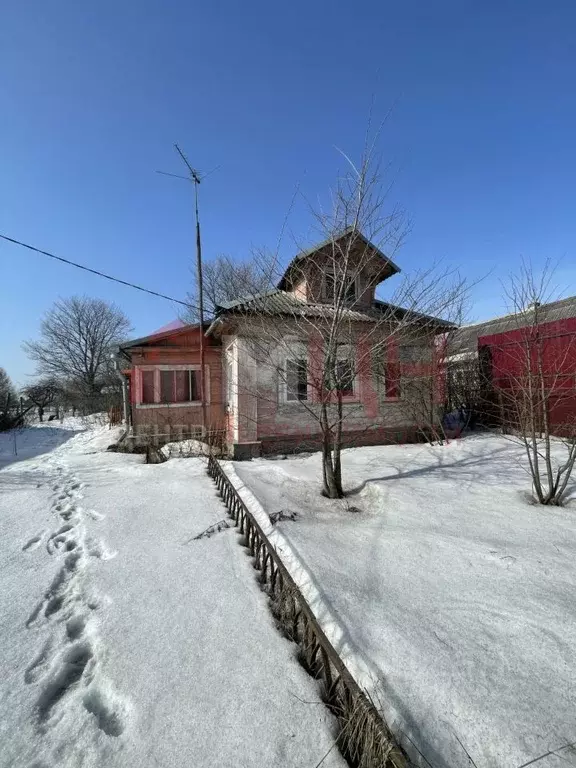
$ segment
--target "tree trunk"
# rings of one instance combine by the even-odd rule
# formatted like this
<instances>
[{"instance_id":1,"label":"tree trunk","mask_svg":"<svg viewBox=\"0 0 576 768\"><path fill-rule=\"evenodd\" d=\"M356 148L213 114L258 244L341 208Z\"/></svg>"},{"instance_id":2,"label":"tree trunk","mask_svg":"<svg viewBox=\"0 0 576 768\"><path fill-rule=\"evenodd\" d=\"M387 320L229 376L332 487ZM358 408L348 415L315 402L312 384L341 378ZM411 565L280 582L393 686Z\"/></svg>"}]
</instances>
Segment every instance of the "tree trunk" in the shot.
<instances>
[{"instance_id":1,"label":"tree trunk","mask_svg":"<svg viewBox=\"0 0 576 768\"><path fill-rule=\"evenodd\" d=\"M324 439L323 444L322 454L323 472L323 495L328 498L335 499L342 498L344 494L342 490L340 465L339 458L335 458L332 451L329 440Z\"/></svg>"},{"instance_id":2,"label":"tree trunk","mask_svg":"<svg viewBox=\"0 0 576 768\"><path fill-rule=\"evenodd\" d=\"M321 404L320 421L320 425L322 432L322 455L323 477L323 488L322 493L325 497L333 499L342 498L343 494L341 480L340 453L340 443L339 438L335 440L329 422L328 409L326 401Z\"/></svg>"},{"instance_id":3,"label":"tree trunk","mask_svg":"<svg viewBox=\"0 0 576 768\"><path fill-rule=\"evenodd\" d=\"M332 436L332 453L334 470L334 474L336 490L338 494L338 498L342 498L344 495L342 484L341 454L342 442L343 407L341 393L338 391L338 419L335 430Z\"/></svg>"},{"instance_id":4,"label":"tree trunk","mask_svg":"<svg viewBox=\"0 0 576 768\"><path fill-rule=\"evenodd\" d=\"M44 410L44 408L40 406L38 408L38 413L39 421L42 422L43 422Z\"/></svg>"}]
</instances>

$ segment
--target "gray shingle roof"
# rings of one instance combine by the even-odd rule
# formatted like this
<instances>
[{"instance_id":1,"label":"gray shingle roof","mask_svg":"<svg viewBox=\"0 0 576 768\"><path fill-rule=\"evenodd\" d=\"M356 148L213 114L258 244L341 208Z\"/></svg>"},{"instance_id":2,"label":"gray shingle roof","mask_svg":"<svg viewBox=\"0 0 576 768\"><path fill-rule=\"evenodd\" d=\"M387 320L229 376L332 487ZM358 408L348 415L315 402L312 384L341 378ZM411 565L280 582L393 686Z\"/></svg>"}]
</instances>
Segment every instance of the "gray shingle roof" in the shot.
<instances>
[{"instance_id":1,"label":"gray shingle roof","mask_svg":"<svg viewBox=\"0 0 576 768\"><path fill-rule=\"evenodd\" d=\"M255 313L280 316L313 317L328 319L334 316L335 310L332 305L319 303L309 303L299 299L293 294L277 289L225 303L217 308L217 319L229 314L236 314ZM443 320L409 310L380 300L375 300L371 308L364 310L359 310L352 308L340 309L344 320L358 322L374 322L382 319L383 315L387 315L392 319L399 321L410 315L415 320L420 320L427 323L433 322L438 325L438 330L454 326Z\"/></svg>"},{"instance_id":2,"label":"gray shingle roof","mask_svg":"<svg viewBox=\"0 0 576 768\"><path fill-rule=\"evenodd\" d=\"M315 303L309 303L299 299L292 294L278 289L274 289L260 294L256 294L223 304L217 308L218 317L224 313L238 314L253 313L272 315L286 315L304 317L329 317L333 315L334 309L331 305ZM374 315L369 312L345 308L344 315L347 319L361 321L374 321Z\"/></svg>"}]
</instances>

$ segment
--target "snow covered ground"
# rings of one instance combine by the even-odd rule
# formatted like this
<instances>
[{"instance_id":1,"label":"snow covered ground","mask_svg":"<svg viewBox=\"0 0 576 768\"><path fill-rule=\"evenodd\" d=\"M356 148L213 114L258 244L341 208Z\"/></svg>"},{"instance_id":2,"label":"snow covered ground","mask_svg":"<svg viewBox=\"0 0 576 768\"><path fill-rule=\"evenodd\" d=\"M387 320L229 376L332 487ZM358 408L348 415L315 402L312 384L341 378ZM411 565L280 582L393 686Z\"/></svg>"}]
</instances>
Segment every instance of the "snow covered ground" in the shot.
<instances>
[{"instance_id":1,"label":"snow covered ground","mask_svg":"<svg viewBox=\"0 0 576 768\"><path fill-rule=\"evenodd\" d=\"M196 541L193 537L226 516L201 459L173 459L163 465L142 465L142 457L104 452L118 432L68 419L63 425L40 425L17 433L18 455L14 455L12 435L0 434L0 766L30 768L163 767L292 766L312 768L329 752L323 766L344 765L333 745L332 720L319 699L316 685L295 660L296 647L278 634L248 558L233 528Z\"/></svg>"},{"instance_id":2,"label":"snow covered ground","mask_svg":"<svg viewBox=\"0 0 576 768\"><path fill-rule=\"evenodd\" d=\"M538 761L538 768L576 765L576 750L567 746L576 741L576 503L560 509L535 506L527 499L530 483L520 448L502 437L477 434L441 447L414 445L357 448L343 452L344 483L351 492L346 501L330 501L319 496L320 454L233 464L240 486L265 525L264 513L297 513L297 519L275 523L272 536L343 657L379 702L387 718L413 756L421 752L433 768L518 768L550 751L561 750Z\"/></svg>"}]
</instances>

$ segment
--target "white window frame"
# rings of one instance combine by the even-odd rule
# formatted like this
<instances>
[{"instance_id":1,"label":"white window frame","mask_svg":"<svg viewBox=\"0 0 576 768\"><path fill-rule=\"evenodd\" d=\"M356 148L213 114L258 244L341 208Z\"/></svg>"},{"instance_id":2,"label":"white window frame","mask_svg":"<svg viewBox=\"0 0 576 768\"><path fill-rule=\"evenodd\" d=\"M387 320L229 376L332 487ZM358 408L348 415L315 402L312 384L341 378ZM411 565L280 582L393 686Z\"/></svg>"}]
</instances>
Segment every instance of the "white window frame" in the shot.
<instances>
[{"instance_id":1,"label":"white window frame","mask_svg":"<svg viewBox=\"0 0 576 768\"><path fill-rule=\"evenodd\" d=\"M295 339L289 342L289 352L284 358L281 365L281 379L279 383L279 398L280 402L288 404L297 404L303 402L310 402L311 387L307 382L307 396L305 400L288 398L288 387L287 383L288 369L288 362L306 361L307 379L309 370L310 362L308 352L308 344L304 341Z\"/></svg>"},{"instance_id":2,"label":"white window frame","mask_svg":"<svg viewBox=\"0 0 576 768\"><path fill-rule=\"evenodd\" d=\"M205 364L205 386L202 387L202 395L206 394L205 400L179 402L175 403L165 403L160 400L160 371L167 370L201 371L201 365L163 364L161 365L147 365L137 366L138 379L136 408L141 409L194 407L201 407L203 402L210 405L210 366ZM154 371L154 391L155 403L143 403L143 380L142 371Z\"/></svg>"},{"instance_id":3,"label":"white window frame","mask_svg":"<svg viewBox=\"0 0 576 768\"><path fill-rule=\"evenodd\" d=\"M225 407L228 414L233 414L236 409L238 389L238 381L237 347L235 342L231 342L223 349L223 362L224 366L223 387Z\"/></svg>"}]
</instances>

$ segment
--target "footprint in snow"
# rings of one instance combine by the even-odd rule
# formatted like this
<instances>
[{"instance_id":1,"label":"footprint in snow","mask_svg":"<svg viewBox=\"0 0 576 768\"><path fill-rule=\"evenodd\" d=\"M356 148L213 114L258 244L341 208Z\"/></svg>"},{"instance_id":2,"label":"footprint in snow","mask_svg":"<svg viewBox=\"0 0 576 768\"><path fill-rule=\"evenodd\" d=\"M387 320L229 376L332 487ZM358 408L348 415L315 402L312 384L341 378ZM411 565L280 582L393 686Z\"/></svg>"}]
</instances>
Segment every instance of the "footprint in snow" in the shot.
<instances>
[{"instance_id":1,"label":"footprint in snow","mask_svg":"<svg viewBox=\"0 0 576 768\"><path fill-rule=\"evenodd\" d=\"M46 543L46 548L49 554L53 554L55 550L57 550L65 546L67 541L74 538L73 537L74 526L69 521L63 525L49 537Z\"/></svg>"},{"instance_id":2,"label":"footprint in snow","mask_svg":"<svg viewBox=\"0 0 576 768\"><path fill-rule=\"evenodd\" d=\"M51 653L54 643L53 638L49 638L44 644L41 651L26 669L24 675L24 679L27 684L37 682L46 673L49 665Z\"/></svg>"},{"instance_id":3,"label":"footprint in snow","mask_svg":"<svg viewBox=\"0 0 576 768\"><path fill-rule=\"evenodd\" d=\"M42 612L45 619L50 619L62 610L65 605L78 596L77 590L74 585L74 578L81 562L83 552L79 547L66 556L63 567L59 570L43 597L32 612L26 622L26 627L29 628L37 623Z\"/></svg>"},{"instance_id":4,"label":"footprint in snow","mask_svg":"<svg viewBox=\"0 0 576 768\"><path fill-rule=\"evenodd\" d=\"M109 684L102 684L94 683L83 696L83 705L88 712L95 716L97 726L108 736L117 737L121 735L125 729L128 717L128 704L124 699L114 692Z\"/></svg>"},{"instance_id":5,"label":"footprint in snow","mask_svg":"<svg viewBox=\"0 0 576 768\"><path fill-rule=\"evenodd\" d=\"M45 529L28 540L22 547L22 551L32 551L36 549L40 544L45 533Z\"/></svg>"},{"instance_id":6,"label":"footprint in snow","mask_svg":"<svg viewBox=\"0 0 576 768\"><path fill-rule=\"evenodd\" d=\"M86 628L87 620L83 615L74 616L66 622L66 633L69 641L75 641L81 638Z\"/></svg>"},{"instance_id":7,"label":"footprint in snow","mask_svg":"<svg viewBox=\"0 0 576 768\"><path fill-rule=\"evenodd\" d=\"M73 645L64 656L61 666L51 677L45 686L37 701L38 720L41 725L50 719L53 709L68 696L71 691L77 687L84 675L88 664L95 654L90 643L82 641Z\"/></svg>"},{"instance_id":8,"label":"footprint in snow","mask_svg":"<svg viewBox=\"0 0 576 768\"><path fill-rule=\"evenodd\" d=\"M91 541L87 543L87 550L89 555L96 558L100 559L104 561L113 559L117 555L117 551L110 551L102 541Z\"/></svg>"}]
</instances>

